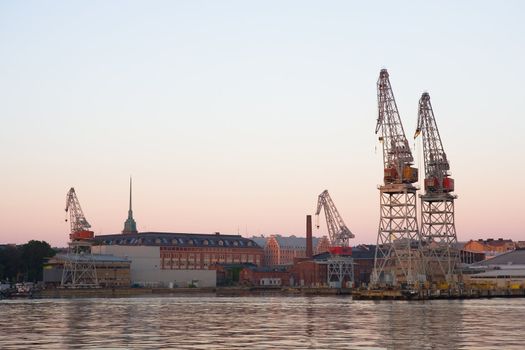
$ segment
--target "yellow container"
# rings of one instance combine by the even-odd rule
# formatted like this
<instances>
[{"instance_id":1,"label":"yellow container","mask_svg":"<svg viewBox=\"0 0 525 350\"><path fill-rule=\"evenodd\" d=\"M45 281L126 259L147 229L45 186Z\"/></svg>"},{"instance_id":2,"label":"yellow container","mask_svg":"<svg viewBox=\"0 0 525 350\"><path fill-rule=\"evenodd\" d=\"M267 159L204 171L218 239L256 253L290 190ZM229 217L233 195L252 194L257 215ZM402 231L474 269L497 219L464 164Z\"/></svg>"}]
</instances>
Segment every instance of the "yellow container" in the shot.
<instances>
[{"instance_id":1,"label":"yellow container","mask_svg":"<svg viewBox=\"0 0 525 350\"><path fill-rule=\"evenodd\" d=\"M520 289L521 286L520 283L510 283L509 288L514 290L519 289Z\"/></svg>"},{"instance_id":2,"label":"yellow container","mask_svg":"<svg viewBox=\"0 0 525 350\"><path fill-rule=\"evenodd\" d=\"M406 182L413 183L418 181L418 169L410 166L405 166L404 170L403 171L403 176L404 182Z\"/></svg>"}]
</instances>

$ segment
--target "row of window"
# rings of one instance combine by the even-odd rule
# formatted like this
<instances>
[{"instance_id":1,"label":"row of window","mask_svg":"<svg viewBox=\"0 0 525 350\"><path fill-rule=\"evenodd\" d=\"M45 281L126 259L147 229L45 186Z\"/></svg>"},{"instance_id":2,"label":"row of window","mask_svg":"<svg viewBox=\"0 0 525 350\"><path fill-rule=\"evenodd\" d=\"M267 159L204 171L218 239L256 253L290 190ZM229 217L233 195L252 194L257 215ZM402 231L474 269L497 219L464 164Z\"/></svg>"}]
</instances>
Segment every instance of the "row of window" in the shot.
<instances>
[{"instance_id":1,"label":"row of window","mask_svg":"<svg viewBox=\"0 0 525 350\"><path fill-rule=\"evenodd\" d=\"M159 248L162 250L160 251L185 251L192 252L190 251L201 252L205 251L210 252L233 252L250 251L259 250L255 248L250 249L246 248L237 248L239 249L231 248L222 248L216 247L210 248L194 247L196 248L188 247L177 247L167 246L163 246Z\"/></svg>"},{"instance_id":2,"label":"row of window","mask_svg":"<svg viewBox=\"0 0 525 350\"><path fill-rule=\"evenodd\" d=\"M152 244L191 245L218 246L249 247L253 247L256 245L251 241L245 242L241 240L231 240L217 239L219 240L209 239L200 240L191 238L189 239L175 238L171 239L163 237L161 238L133 238L109 240L105 240L102 242L106 245L133 245Z\"/></svg>"},{"instance_id":3,"label":"row of window","mask_svg":"<svg viewBox=\"0 0 525 350\"><path fill-rule=\"evenodd\" d=\"M216 263L252 263L258 265L261 263L259 255L237 254L238 255L226 254L204 254L201 256L198 254L182 254L173 253L169 254L163 254L161 257L161 269L186 269L203 268L207 269L209 265Z\"/></svg>"}]
</instances>

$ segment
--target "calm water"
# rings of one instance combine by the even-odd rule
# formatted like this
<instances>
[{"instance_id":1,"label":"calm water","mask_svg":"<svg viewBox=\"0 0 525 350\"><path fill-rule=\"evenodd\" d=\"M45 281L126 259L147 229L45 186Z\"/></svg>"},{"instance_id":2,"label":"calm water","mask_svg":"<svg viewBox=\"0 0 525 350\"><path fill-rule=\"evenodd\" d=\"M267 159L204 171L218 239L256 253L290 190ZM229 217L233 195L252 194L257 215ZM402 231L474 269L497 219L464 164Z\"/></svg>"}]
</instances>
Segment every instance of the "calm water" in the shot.
<instances>
[{"instance_id":1,"label":"calm water","mask_svg":"<svg viewBox=\"0 0 525 350\"><path fill-rule=\"evenodd\" d=\"M524 334L525 299L506 299L416 302L388 301L375 302L353 301L347 297L246 297L183 296L105 299L57 299L0 301L0 349L23 349L27 348L48 349L83 348L100 349L150 349L161 348L184 349L492 349L525 349Z\"/></svg>"}]
</instances>

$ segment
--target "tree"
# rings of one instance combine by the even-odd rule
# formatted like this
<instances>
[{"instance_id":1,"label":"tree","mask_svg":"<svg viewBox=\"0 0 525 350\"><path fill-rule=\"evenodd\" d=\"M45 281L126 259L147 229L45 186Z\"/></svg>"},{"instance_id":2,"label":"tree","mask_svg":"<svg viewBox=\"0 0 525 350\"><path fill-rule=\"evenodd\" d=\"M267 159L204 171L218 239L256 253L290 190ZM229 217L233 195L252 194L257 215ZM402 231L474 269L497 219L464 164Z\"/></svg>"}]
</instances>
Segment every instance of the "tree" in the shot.
<instances>
[{"instance_id":1,"label":"tree","mask_svg":"<svg viewBox=\"0 0 525 350\"><path fill-rule=\"evenodd\" d=\"M26 281L32 281L34 282L43 280L43 264L45 259L54 256L56 253L50 246L46 241L40 241L32 240L22 246L21 258L23 267L22 272L25 274L24 279Z\"/></svg>"},{"instance_id":2,"label":"tree","mask_svg":"<svg viewBox=\"0 0 525 350\"><path fill-rule=\"evenodd\" d=\"M12 282L30 281L34 282L43 280L43 264L45 259L54 256L56 253L47 242L32 240L23 245L6 245L0 246L0 280L8 280Z\"/></svg>"},{"instance_id":3,"label":"tree","mask_svg":"<svg viewBox=\"0 0 525 350\"><path fill-rule=\"evenodd\" d=\"M21 269L21 256L20 251L18 246L12 245L5 245L0 247L0 280L17 281L18 274Z\"/></svg>"}]
</instances>

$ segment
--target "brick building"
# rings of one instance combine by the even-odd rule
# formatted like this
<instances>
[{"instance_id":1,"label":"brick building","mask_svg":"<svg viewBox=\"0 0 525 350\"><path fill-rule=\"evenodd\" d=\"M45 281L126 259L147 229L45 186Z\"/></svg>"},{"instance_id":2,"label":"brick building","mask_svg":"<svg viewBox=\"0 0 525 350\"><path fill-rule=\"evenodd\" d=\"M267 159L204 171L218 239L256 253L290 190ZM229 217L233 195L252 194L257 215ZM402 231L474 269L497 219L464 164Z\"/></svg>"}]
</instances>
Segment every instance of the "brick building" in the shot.
<instances>
[{"instance_id":1,"label":"brick building","mask_svg":"<svg viewBox=\"0 0 525 350\"><path fill-rule=\"evenodd\" d=\"M95 245L91 248L95 253L106 254L129 258L132 262L131 267L131 276L132 282L141 285L151 285L166 286L172 284L180 286L196 284L202 287L216 286L216 270L211 267L217 264L240 264L249 263L259 266L263 263L263 249L250 239L244 238L238 235L174 233L146 232L135 234L125 234L103 235L94 237Z\"/></svg>"},{"instance_id":2,"label":"brick building","mask_svg":"<svg viewBox=\"0 0 525 350\"><path fill-rule=\"evenodd\" d=\"M354 261L354 282L356 287L358 287L370 283L370 278L373 271L374 265L376 246L374 245L366 245L362 244L364 245L359 245L352 248L352 257Z\"/></svg>"},{"instance_id":3,"label":"brick building","mask_svg":"<svg viewBox=\"0 0 525 350\"><path fill-rule=\"evenodd\" d=\"M264 262L265 266L292 265L295 258L302 258L306 257L306 238L304 237L274 235L267 237L253 237L252 240L256 241L260 246L264 247ZM325 236L320 238L316 237L312 237L313 243L313 249L314 255L328 251L329 245L329 239Z\"/></svg>"},{"instance_id":4,"label":"brick building","mask_svg":"<svg viewBox=\"0 0 525 350\"><path fill-rule=\"evenodd\" d=\"M490 238L485 240L481 239L475 240L471 240L464 245L463 248L466 251L478 253L484 253L487 258L491 258L499 254L511 251L515 249L516 247L515 243L509 239L501 239L503 238L495 239Z\"/></svg>"},{"instance_id":5,"label":"brick building","mask_svg":"<svg viewBox=\"0 0 525 350\"><path fill-rule=\"evenodd\" d=\"M279 287L290 285L290 272L286 268L280 267L253 267L249 266L241 270L240 275L240 280L241 284L252 286Z\"/></svg>"},{"instance_id":6,"label":"brick building","mask_svg":"<svg viewBox=\"0 0 525 350\"><path fill-rule=\"evenodd\" d=\"M294 265L291 267L290 272L291 278L293 285L297 286L314 287L323 287L327 286L328 282L327 275L327 265L319 262L314 258L312 259L297 259Z\"/></svg>"}]
</instances>

